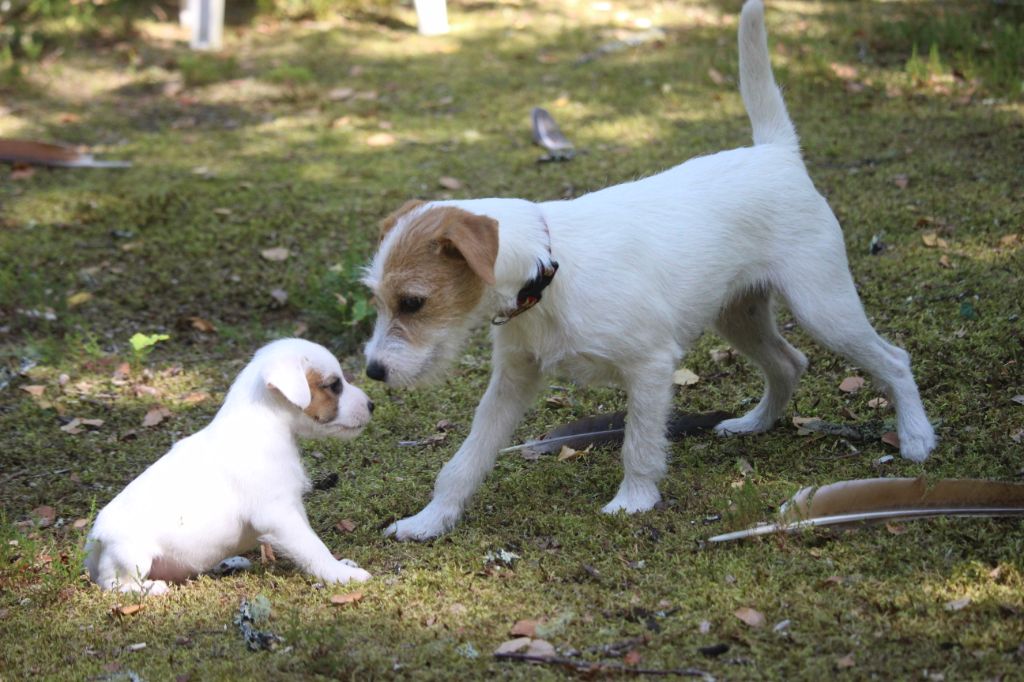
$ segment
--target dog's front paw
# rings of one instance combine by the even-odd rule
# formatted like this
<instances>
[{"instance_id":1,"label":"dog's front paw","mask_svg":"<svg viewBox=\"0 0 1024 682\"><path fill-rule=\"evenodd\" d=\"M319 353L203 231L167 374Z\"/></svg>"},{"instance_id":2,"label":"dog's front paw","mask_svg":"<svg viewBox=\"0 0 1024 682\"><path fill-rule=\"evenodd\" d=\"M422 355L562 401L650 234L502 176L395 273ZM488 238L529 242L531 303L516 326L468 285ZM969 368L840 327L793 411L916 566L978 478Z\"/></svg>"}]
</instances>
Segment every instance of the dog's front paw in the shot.
<instances>
[{"instance_id":1,"label":"dog's front paw","mask_svg":"<svg viewBox=\"0 0 1024 682\"><path fill-rule=\"evenodd\" d=\"M414 516L403 519L392 524L383 532L387 536L391 536L400 541L406 541L410 540L423 541L429 540L445 533L453 527L461 515L436 507L431 504Z\"/></svg>"},{"instance_id":2,"label":"dog's front paw","mask_svg":"<svg viewBox=\"0 0 1024 682\"><path fill-rule=\"evenodd\" d=\"M614 514L621 511L630 514L647 511L653 508L661 498L655 482L623 481L616 496L601 510L607 514Z\"/></svg>"},{"instance_id":3,"label":"dog's front paw","mask_svg":"<svg viewBox=\"0 0 1024 682\"><path fill-rule=\"evenodd\" d=\"M899 433L900 447L900 453L903 458L918 463L925 461L937 444L937 440L933 430L929 424L927 429L917 433L911 434Z\"/></svg>"},{"instance_id":4,"label":"dog's front paw","mask_svg":"<svg viewBox=\"0 0 1024 682\"><path fill-rule=\"evenodd\" d=\"M343 559L338 561L336 565L329 575L323 576L324 580L328 582L338 583L359 582L364 582L368 580L372 577L370 573L365 570L360 568L352 561L347 559Z\"/></svg>"}]
</instances>

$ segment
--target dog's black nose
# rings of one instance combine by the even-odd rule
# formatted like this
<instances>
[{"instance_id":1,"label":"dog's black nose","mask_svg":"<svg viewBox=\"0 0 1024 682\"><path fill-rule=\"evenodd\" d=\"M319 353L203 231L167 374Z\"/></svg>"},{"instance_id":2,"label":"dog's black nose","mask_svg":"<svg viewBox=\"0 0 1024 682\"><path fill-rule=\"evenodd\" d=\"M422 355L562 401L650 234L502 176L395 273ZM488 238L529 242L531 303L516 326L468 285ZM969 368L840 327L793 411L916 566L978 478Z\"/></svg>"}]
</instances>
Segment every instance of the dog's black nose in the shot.
<instances>
[{"instance_id":1,"label":"dog's black nose","mask_svg":"<svg viewBox=\"0 0 1024 682\"><path fill-rule=\"evenodd\" d=\"M368 411L372 414L374 412L375 406L374 402L371 399L367 404Z\"/></svg>"},{"instance_id":2,"label":"dog's black nose","mask_svg":"<svg viewBox=\"0 0 1024 682\"><path fill-rule=\"evenodd\" d=\"M387 374L387 370L385 366L376 361L370 361L366 368L366 375L370 378L377 381L385 381Z\"/></svg>"}]
</instances>

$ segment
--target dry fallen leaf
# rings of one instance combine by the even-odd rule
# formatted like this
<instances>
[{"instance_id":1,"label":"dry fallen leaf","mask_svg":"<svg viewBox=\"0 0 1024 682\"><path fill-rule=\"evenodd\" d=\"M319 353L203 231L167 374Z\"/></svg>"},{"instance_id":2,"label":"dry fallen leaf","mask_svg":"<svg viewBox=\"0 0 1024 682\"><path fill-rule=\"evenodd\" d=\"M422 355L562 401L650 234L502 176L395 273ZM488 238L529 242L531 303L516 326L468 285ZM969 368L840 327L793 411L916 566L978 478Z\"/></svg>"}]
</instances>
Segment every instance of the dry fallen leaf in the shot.
<instances>
[{"instance_id":1,"label":"dry fallen leaf","mask_svg":"<svg viewBox=\"0 0 1024 682\"><path fill-rule=\"evenodd\" d=\"M143 418L142 425L146 427L152 427L159 424L172 415L172 414L168 408L161 406L157 406L149 410Z\"/></svg>"},{"instance_id":2,"label":"dry fallen leaf","mask_svg":"<svg viewBox=\"0 0 1024 682\"><path fill-rule=\"evenodd\" d=\"M536 628L540 621L529 619L523 619L516 622L509 631L509 635L531 638L536 635Z\"/></svg>"},{"instance_id":3,"label":"dry fallen leaf","mask_svg":"<svg viewBox=\"0 0 1024 682\"><path fill-rule=\"evenodd\" d=\"M182 397L181 400L184 404L191 405L202 403L211 398L210 394L202 391L195 391L187 394Z\"/></svg>"},{"instance_id":4,"label":"dry fallen leaf","mask_svg":"<svg viewBox=\"0 0 1024 682\"><path fill-rule=\"evenodd\" d=\"M925 246L932 248L941 248L943 249L948 248L948 242L944 239L938 236L936 232L932 231L922 233L922 241Z\"/></svg>"},{"instance_id":5,"label":"dry fallen leaf","mask_svg":"<svg viewBox=\"0 0 1024 682\"><path fill-rule=\"evenodd\" d=\"M897 174L893 179L894 184L900 189L906 189L909 183L909 177L905 174Z\"/></svg>"},{"instance_id":6,"label":"dry fallen leaf","mask_svg":"<svg viewBox=\"0 0 1024 682\"><path fill-rule=\"evenodd\" d=\"M67 304L69 308L76 307L90 301L93 297L92 293L83 291L70 295L67 299Z\"/></svg>"},{"instance_id":7,"label":"dry fallen leaf","mask_svg":"<svg viewBox=\"0 0 1024 682\"><path fill-rule=\"evenodd\" d=\"M396 141L395 136L389 133L384 132L380 132L369 136L366 140L366 144L371 147L384 147L393 145Z\"/></svg>"},{"instance_id":8,"label":"dry fallen leaf","mask_svg":"<svg viewBox=\"0 0 1024 682\"><path fill-rule=\"evenodd\" d=\"M335 605L342 606L352 604L360 601L363 597L363 593L358 591L344 594L335 594L330 597L330 602Z\"/></svg>"},{"instance_id":9,"label":"dry fallen leaf","mask_svg":"<svg viewBox=\"0 0 1024 682\"><path fill-rule=\"evenodd\" d=\"M84 430L81 424L81 420L77 418L73 418L72 420L60 427L60 430L71 435L76 435L82 433Z\"/></svg>"},{"instance_id":10,"label":"dry fallen leaf","mask_svg":"<svg viewBox=\"0 0 1024 682\"><path fill-rule=\"evenodd\" d=\"M112 615L119 617L122 617L134 615L141 611L145 606L141 604L130 604L125 606L119 605L114 606L111 610Z\"/></svg>"},{"instance_id":11,"label":"dry fallen leaf","mask_svg":"<svg viewBox=\"0 0 1024 682\"><path fill-rule=\"evenodd\" d=\"M707 72L708 76L712 82L716 85L723 85L725 82L725 78L723 74L719 71L713 67L709 67Z\"/></svg>"},{"instance_id":12,"label":"dry fallen leaf","mask_svg":"<svg viewBox=\"0 0 1024 682\"><path fill-rule=\"evenodd\" d=\"M53 524L56 519L56 511L52 506L42 505L32 510L31 515L35 518L35 522L38 527L43 528L47 527Z\"/></svg>"},{"instance_id":13,"label":"dry fallen leaf","mask_svg":"<svg viewBox=\"0 0 1024 682\"><path fill-rule=\"evenodd\" d=\"M260 543L261 563L265 565L267 564L276 562L276 556L271 544L267 543Z\"/></svg>"},{"instance_id":14,"label":"dry fallen leaf","mask_svg":"<svg viewBox=\"0 0 1024 682\"><path fill-rule=\"evenodd\" d=\"M356 527L356 523L349 519L344 519L335 524L335 528L341 532L346 533L350 533L354 531Z\"/></svg>"},{"instance_id":15,"label":"dry fallen leaf","mask_svg":"<svg viewBox=\"0 0 1024 682\"><path fill-rule=\"evenodd\" d=\"M873 409L883 409L888 407L889 403L887 399L882 397L877 397L869 400L867 404Z\"/></svg>"},{"instance_id":16,"label":"dry fallen leaf","mask_svg":"<svg viewBox=\"0 0 1024 682\"><path fill-rule=\"evenodd\" d=\"M1000 238L999 243L1001 247L1013 247L1020 243L1020 235L1015 233L1011 233L1003 236Z\"/></svg>"},{"instance_id":17,"label":"dry fallen leaf","mask_svg":"<svg viewBox=\"0 0 1024 682\"><path fill-rule=\"evenodd\" d=\"M855 662L853 654L851 653L836 660L836 668L841 669L847 669L851 668L855 666Z\"/></svg>"},{"instance_id":18,"label":"dry fallen leaf","mask_svg":"<svg viewBox=\"0 0 1024 682\"><path fill-rule=\"evenodd\" d=\"M516 653L527 647L531 642L531 637L524 636L502 642L495 650L494 654Z\"/></svg>"},{"instance_id":19,"label":"dry fallen leaf","mask_svg":"<svg viewBox=\"0 0 1024 682\"><path fill-rule=\"evenodd\" d=\"M899 437L897 432L893 431L888 431L883 434L880 439L882 442L895 448L898 449L900 448L900 442Z\"/></svg>"},{"instance_id":20,"label":"dry fallen leaf","mask_svg":"<svg viewBox=\"0 0 1024 682\"><path fill-rule=\"evenodd\" d=\"M564 461L582 456L588 454L592 446L590 444L585 450L576 450L568 446L563 445L557 457L558 461Z\"/></svg>"},{"instance_id":21,"label":"dry fallen leaf","mask_svg":"<svg viewBox=\"0 0 1024 682\"><path fill-rule=\"evenodd\" d=\"M556 655L554 647L550 642L542 639L534 639L529 644L525 652L527 655L541 657L552 657Z\"/></svg>"},{"instance_id":22,"label":"dry fallen leaf","mask_svg":"<svg viewBox=\"0 0 1024 682\"><path fill-rule=\"evenodd\" d=\"M885 527L888 532L893 535L903 535L906 531L906 527L902 525L891 522L886 522Z\"/></svg>"},{"instance_id":23,"label":"dry fallen leaf","mask_svg":"<svg viewBox=\"0 0 1024 682\"><path fill-rule=\"evenodd\" d=\"M563 394L556 394L545 398L545 404L554 408L567 408L572 407L572 402L570 398Z\"/></svg>"},{"instance_id":24,"label":"dry fallen leaf","mask_svg":"<svg viewBox=\"0 0 1024 682\"><path fill-rule=\"evenodd\" d=\"M948 269L952 269L953 265L947 254L942 254L939 259L939 264L941 268Z\"/></svg>"},{"instance_id":25,"label":"dry fallen leaf","mask_svg":"<svg viewBox=\"0 0 1024 682\"><path fill-rule=\"evenodd\" d=\"M212 323L205 319L197 316L193 316L188 318L192 328L202 333L216 333L216 328Z\"/></svg>"},{"instance_id":26,"label":"dry fallen leaf","mask_svg":"<svg viewBox=\"0 0 1024 682\"><path fill-rule=\"evenodd\" d=\"M463 182L454 177L448 176L441 176L438 182L443 188L451 190L457 190L463 187Z\"/></svg>"},{"instance_id":27,"label":"dry fallen leaf","mask_svg":"<svg viewBox=\"0 0 1024 682\"><path fill-rule=\"evenodd\" d=\"M830 63L831 71L839 78L843 80L851 80L857 78L857 69L851 65L835 62Z\"/></svg>"},{"instance_id":28,"label":"dry fallen leaf","mask_svg":"<svg viewBox=\"0 0 1024 682\"><path fill-rule=\"evenodd\" d=\"M677 385L684 386L692 385L697 383L701 380L699 376L687 368L680 368L673 373L673 383Z\"/></svg>"},{"instance_id":29,"label":"dry fallen leaf","mask_svg":"<svg viewBox=\"0 0 1024 682\"><path fill-rule=\"evenodd\" d=\"M623 663L628 666L636 666L640 663L641 659L640 653L635 649L630 649L623 658Z\"/></svg>"},{"instance_id":30,"label":"dry fallen leaf","mask_svg":"<svg viewBox=\"0 0 1024 682\"><path fill-rule=\"evenodd\" d=\"M749 626L755 628L762 628L767 622L764 614L750 607L741 607L734 612L734 615Z\"/></svg>"},{"instance_id":31,"label":"dry fallen leaf","mask_svg":"<svg viewBox=\"0 0 1024 682\"><path fill-rule=\"evenodd\" d=\"M23 385L19 389L28 393L34 397L40 397L44 394L46 386L42 385Z\"/></svg>"},{"instance_id":32,"label":"dry fallen leaf","mask_svg":"<svg viewBox=\"0 0 1024 682\"><path fill-rule=\"evenodd\" d=\"M268 261L277 262L286 260L290 255L289 249L282 247L276 247L272 248L261 250L261 256Z\"/></svg>"},{"instance_id":33,"label":"dry fallen leaf","mask_svg":"<svg viewBox=\"0 0 1024 682\"><path fill-rule=\"evenodd\" d=\"M327 97L330 101L343 101L352 97L355 95L355 90L350 87L339 87L333 89L328 92Z\"/></svg>"},{"instance_id":34,"label":"dry fallen leaf","mask_svg":"<svg viewBox=\"0 0 1024 682\"><path fill-rule=\"evenodd\" d=\"M88 519L84 518L79 518L74 521L72 525L73 529L79 530L83 529L89 524Z\"/></svg>"},{"instance_id":35,"label":"dry fallen leaf","mask_svg":"<svg viewBox=\"0 0 1024 682\"><path fill-rule=\"evenodd\" d=\"M827 588L842 585L846 580L841 576L833 575L820 582L820 586L823 588Z\"/></svg>"},{"instance_id":36,"label":"dry fallen leaf","mask_svg":"<svg viewBox=\"0 0 1024 682\"><path fill-rule=\"evenodd\" d=\"M839 385L840 390L846 393L856 393L864 386L865 380L863 377L855 376L848 376Z\"/></svg>"}]
</instances>

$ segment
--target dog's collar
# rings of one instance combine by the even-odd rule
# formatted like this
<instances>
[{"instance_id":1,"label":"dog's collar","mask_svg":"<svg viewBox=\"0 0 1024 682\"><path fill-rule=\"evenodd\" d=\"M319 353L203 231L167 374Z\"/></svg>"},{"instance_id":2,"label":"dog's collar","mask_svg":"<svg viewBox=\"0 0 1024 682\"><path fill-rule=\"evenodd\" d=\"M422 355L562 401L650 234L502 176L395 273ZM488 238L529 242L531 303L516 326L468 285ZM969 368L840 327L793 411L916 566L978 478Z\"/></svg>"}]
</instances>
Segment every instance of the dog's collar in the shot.
<instances>
[{"instance_id":1,"label":"dog's collar","mask_svg":"<svg viewBox=\"0 0 1024 682\"><path fill-rule=\"evenodd\" d=\"M515 317L535 306L541 299L543 290L550 285L558 269L558 264L551 256L551 241L550 232L542 213L540 219L547 237L547 249L549 257L547 263L538 260L536 275L519 290L516 297L516 305L499 313L492 318L491 323L496 326L505 324Z\"/></svg>"}]
</instances>

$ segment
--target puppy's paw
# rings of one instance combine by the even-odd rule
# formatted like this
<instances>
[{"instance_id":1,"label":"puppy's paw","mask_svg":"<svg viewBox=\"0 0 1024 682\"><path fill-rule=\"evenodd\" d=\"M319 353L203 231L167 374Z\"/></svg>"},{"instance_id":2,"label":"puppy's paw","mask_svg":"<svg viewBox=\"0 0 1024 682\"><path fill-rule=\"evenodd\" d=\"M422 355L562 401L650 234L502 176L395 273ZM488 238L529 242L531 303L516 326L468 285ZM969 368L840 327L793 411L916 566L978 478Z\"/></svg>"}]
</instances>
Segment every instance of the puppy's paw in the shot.
<instances>
[{"instance_id":1,"label":"puppy's paw","mask_svg":"<svg viewBox=\"0 0 1024 682\"><path fill-rule=\"evenodd\" d=\"M347 559L343 559L338 561L336 565L329 575L323 577L325 581L334 583L363 582L368 580L372 577L370 573L365 570L360 568L352 561Z\"/></svg>"},{"instance_id":2,"label":"puppy's paw","mask_svg":"<svg viewBox=\"0 0 1024 682\"><path fill-rule=\"evenodd\" d=\"M774 421L762 419L760 416L749 413L743 417L725 420L716 425L714 428L716 435L724 437L739 435L762 433L771 429Z\"/></svg>"},{"instance_id":3,"label":"puppy's paw","mask_svg":"<svg viewBox=\"0 0 1024 682\"><path fill-rule=\"evenodd\" d=\"M623 481L618 492L611 502L604 506L602 511L607 514L614 514L621 511L630 514L647 511L653 508L660 500L660 494L655 483L628 481Z\"/></svg>"},{"instance_id":4,"label":"puppy's paw","mask_svg":"<svg viewBox=\"0 0 1024 682\"><path fill-rule=\"evenodd\" d=\"M937 445L937 440L933 430L929 424L927 430L911 434L899 433L900 447L900 453L903 458L918 463L925 461Z\"/></svg>"},{"instance_id":5,"label":"puppy's paw","mask_svg":"<svg viewBox=\"0 0 1024 682\"><path fill-rule=\"evenodd\" d=\"M406 541L410 540L423 541L429 540L445 533L455 525L460 515L435 507L431 504L414 516L403 519L392 524L383 532L387 536L391 536L400 541Z\"/></svg>"},{"instance_id":6,"label":"puppy's paw","mask_svg":"<svg viewBox=\"0 0 1024 682\"><path fill-rule=\"evenodd\" d=\"M170 591L170 587L167 582L160 580L145 580L140 583L137 579L119 585L119 591L125 593L136 592L140 593L144 596L158 596L166 594Z\"/></svg>"}]
</instances>

